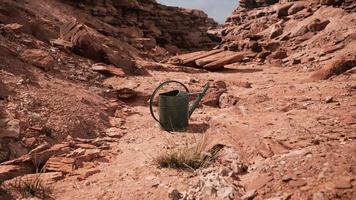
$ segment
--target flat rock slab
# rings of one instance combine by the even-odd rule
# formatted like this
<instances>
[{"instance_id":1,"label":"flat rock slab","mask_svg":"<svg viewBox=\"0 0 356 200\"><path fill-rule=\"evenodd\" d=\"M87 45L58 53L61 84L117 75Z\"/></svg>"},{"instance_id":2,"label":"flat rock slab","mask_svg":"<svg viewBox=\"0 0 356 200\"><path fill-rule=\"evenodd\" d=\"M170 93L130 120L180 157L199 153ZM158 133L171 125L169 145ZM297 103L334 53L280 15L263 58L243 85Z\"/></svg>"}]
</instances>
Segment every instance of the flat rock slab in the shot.
<instances>
[{"instance_id":1,"label":"flat rock slab","mask_svg":"<svg viewBox=\"0 0 356 200\"><path fill-rule=\"evenodd\" d=\"M108 65L100 63L97 63L92 66L92 70L95 71L105 74L110 74L115 75L120 77L124 77L125 75L124 71L122 69L112 65Z\"/></svg>"},{"instance_id":2,"label":"flat rock slab","mask_svg":"<svg viewBox=\"0 0 356 200\"><path fill-rule=\"evenodd\" d=\"M32 167L25 165L0 165L0 182L10 179L14 178L15 177L25 175L23 174L33 173L34 169Z\"/></svg>"},{"instance_id":3,"label":"flat rock slab","mask_svg":"<svg viewBox=\"0 0 356 200\"><path fill-rule=\"evenodd\" d=\"M38 181L42 184L50 185L64 178L64 175L60 172L51 172L47 173L43 173L29 174L22 176L17 177L7 181L5 181L5 185L18 182L19 180L29 182L33 182L34 184L37 180Z\"/></svg>"},{"instance_id":4,"label":"flat rock slab","mask_svg":"<svg viewBox=\"0 0 356 200\"><path fill-rule=\"evenodd\" d=\"M228 57L234 54L236 52L230 51L224 51L222 52L208 56L207 57L196 60L195 61L196 65L202 67L203 67L203 66L216 61L219 60L224 59L222 58Z\"/></svg>"},{"instance_id":5,"label":"flat rock slab","mask_svg":"<svg viewBox=\"0 0 356 200\"><path fill-rule=\"evenodd\" d=\"M234 54L216 61L215 61L203 66L204 69L212 70L216 70L224 68L225 65L233 64L234 63L243 61L244 55L240 53L235 53L237 54Z\"/></svg>"}]
</instances>

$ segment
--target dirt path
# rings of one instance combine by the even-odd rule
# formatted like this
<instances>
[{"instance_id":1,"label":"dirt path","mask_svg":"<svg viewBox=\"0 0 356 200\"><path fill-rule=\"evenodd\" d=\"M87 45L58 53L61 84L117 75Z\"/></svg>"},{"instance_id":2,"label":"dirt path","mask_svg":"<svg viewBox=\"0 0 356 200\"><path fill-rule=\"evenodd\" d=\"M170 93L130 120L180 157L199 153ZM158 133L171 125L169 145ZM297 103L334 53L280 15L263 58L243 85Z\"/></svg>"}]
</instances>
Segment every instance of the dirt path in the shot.
<instances>
[{"instance_id":1,"label":"dirt path","mask_svg":"<svg viewBox=\"0 0 356 200\"><path fill-rule=\"evenodd\" d=\"M191 119L192 127L186 132L170 134L159 129L158 125L151 119L147 103L130 107L123 127L116 130L127 134L115 145L118 150L116 158L111 162L98 166L101 172L79 182L74 177L55 184L55 199L167 199L169 190L175 189L186 191L192 179L196 178L192 172L158 168L154 161L156 157L173 147L181 145L187 141L201 140L205 133L209 145L220 143L230 146L238 152L242 162L249 166L248 173L239 177L245 191L256 189L258 193L257 199L266 199L272 197L299 199L316 196L348 198L355 195L355 185L356 163L355 100L354 96L356 83L355 74L351 72L331 80L317 83L306 81L310 74L306 72L297 72L292 68L253 65L249 66L232 66L230 70L217 73L195 73L151 71L151 77L132 77L125 81L137 83L137 90L147 95L163 80L173 79L181 81L193 90L199 91L206 81L224 80L229 88L227 93L238 100L236 105L217 108L205 106L196 111ZM346 190L337 190L343 184L355 184ZM242 82L248 82L252 84L251 88L240 87ZM204 130L202 123L208 124L209 128Z\"/></svg>"}]
</instances>

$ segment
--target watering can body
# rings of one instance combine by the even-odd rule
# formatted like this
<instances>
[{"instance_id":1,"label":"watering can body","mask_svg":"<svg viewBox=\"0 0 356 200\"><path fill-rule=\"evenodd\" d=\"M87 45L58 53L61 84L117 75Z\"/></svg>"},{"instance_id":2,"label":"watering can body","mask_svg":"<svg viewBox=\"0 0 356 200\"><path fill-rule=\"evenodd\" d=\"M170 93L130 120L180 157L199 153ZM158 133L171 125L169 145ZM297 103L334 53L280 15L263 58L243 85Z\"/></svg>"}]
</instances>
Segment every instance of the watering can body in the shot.
<instances>
[{"instance_id":1,"label":"watering can body","mask_svg":"<svg viewBox=\"0 0 356 200\"><path fill-rule=\"evenodd\" d=\"M188 127L189 115L189 97L188 93L181 91L175 90L173 91L159 94L159 120L162 128L169 131L180 130L184 129L184 128Z\"/></svg>"},{"instance_id":2,"label":"watering can body","mask_svg":"<svg viewBox=\"0 0 356 200\"><path fill-rule=\"evenodd\" d=\"M203 91L199 93L190 93L186 86L179 82L175 81L168 81L161 84L155 91L151 97L150 103L150 107L151 113L154 119L159 122L162 129L169 131L177 131L182 130L188 127L189 123L189 118L192 114L202 98L206 93L210 85L206 84ZM158 90L164 86L164 85L172 82L181 84L185 89L186 91L177 90L173 90L168 92L162 93L159 94L158 102L159 112L159 119L156 118L153 112L152 106L154 97ZM189 104L190 96L194 96L192 95L197 96L191 106Z\"/></svg>"}]
</instances>

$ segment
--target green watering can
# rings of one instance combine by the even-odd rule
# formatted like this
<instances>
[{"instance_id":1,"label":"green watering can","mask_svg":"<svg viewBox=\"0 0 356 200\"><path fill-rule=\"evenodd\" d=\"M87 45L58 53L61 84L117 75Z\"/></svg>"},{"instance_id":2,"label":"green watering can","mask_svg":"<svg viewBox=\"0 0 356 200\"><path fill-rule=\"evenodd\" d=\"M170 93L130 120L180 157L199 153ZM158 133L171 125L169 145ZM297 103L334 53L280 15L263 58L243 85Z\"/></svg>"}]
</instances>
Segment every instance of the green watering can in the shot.
<instances>
[{"instance_id":1,"label":"green watering can","mask_svg":"<svg viewBox=\"0 0 356 200\"><path fill-rule=\"evenodd\" d=\"M183 84L177 81L171 80L164 82L157 87L151 96L150 101L150 111L152 116L161 126L161 128L167 131L177 131L182 130L188 127L189 123L189 119L192 114L207 91L209 87L208 83L205 85L203 91L199 93L190 93L187 87ZM159 121L153 111L153 102L154 98L160 89L164 86L171 83L175 83L180 85L184 87L185 91L177 90L173 90L168 92L160 93L158 101L159 100L158 104L159 110ZM190 96L196 96L195 100L189 108L189 100Z\"/></svg>"}]
</instances>

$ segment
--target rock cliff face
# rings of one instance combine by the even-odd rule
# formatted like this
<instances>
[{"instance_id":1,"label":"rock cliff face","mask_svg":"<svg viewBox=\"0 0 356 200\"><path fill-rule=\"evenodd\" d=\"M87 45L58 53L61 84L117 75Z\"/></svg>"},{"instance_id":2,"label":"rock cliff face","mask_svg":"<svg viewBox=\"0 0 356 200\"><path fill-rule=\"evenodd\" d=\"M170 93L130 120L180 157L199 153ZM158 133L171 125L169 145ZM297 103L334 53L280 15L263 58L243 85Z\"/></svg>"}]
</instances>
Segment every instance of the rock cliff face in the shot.
<instances>
[{"instance_id":1,"label":"rock cliff face","mask_svg":"<svg viewBox=\"0 0 356 200\"><path fill-rule=\"evenodd\" d=\"M278 2L280 0L241 0L239 1L240 7L245 8L254 8L258 7L267 6Z\"/></svg>"},{"instance_id":2,"label":"rock cliff face","mask_svg":"<svg viewBox=\"0 0 356 200\"><path fill-rule=\"evenodd\" d=\"M355 1L325 1L321 0L299 1L270 1L255 1L242 1L241 7L237 8L227 20L221 34L223 37L223 41L219 47L235 51L249 51L256 54L256 59L260 61L278 62L295 65L297 64L310 62L316 67L320 63L331 58L330 54L350 52L354 50L350 42L355 42L353 31L356 25L354 21L356 5Z\"/></svg>"},{"instance_id":3,"label":"rock cliff face","mask_svg":"<svg viewBox=\"0 0 356 200\"><path fill-rule=\"evenodd\" d=\"M218 31L223 41L210 52L201 52L193 57L186 55L172 58L169 62L173 64L180 64L204 68L210 70L218 70L230 64L239 63L257 62L263 64L269 64L281 66L303 66L303 70L317 70L336 56L341 55L346 55L355 56L355 34L356 2L347 0L337 1L314 0L304 1L299 1L251 0L241 0L240 5L226 21L223 28ZM340 73L348 69L344 68Z\"/></svg>"},{"instance_id":4,"label":"rock cliff face","mask_svg":"<svg viewBox=\"0 0 356 200\"><path fill-rule=\"evenodd\" d=\"M63 1L80 9L89 15L95 16L103 24L108 25L101 31L105 34L117 37L126 37L130 39L139 38L148 38L152 40L162 47L168 46L172 47L175 46L182 49L189 50L196 48L202 48L211 46L213 44L207 33L208 28L216 26L216 22L208 17L205 13L199 10L192 10L166 6L159 4L154 0L142 1L133 0L113 1L115 0L107 1L102 0L94 1L82 0L84 1ZM98 23L94 23L89 20L84 23L96 27Z\"/></svg>"},{"instance_id":5,"label":"rock cliff face","mask_svg":"<svg viewBox=\"0 0 356 200\"><path fill-rule=\"evenodd\" d=\"M210 48L216 44L213 37L206 33L208 29L217 25L215 21L209 18L204 12L197 10L192 10L175 7L164 6L152 0L148 1L127 0L117 1L103 1L105 0L93 1L86 0L78 1L61 0L33 1L18 1L0 0L0 22L4 24L8 24L16 22L22 26L21 30L25 33L32 35L44 42L48 42L60 39L53 43L58 46L72 47L76 48L74 52L93 60L130 68L134 60L139 59L153 59L158 60L171 53L177 53L183 51L206 48ZM82 43L85 52L81 51L77 44L69 44L74 41L67 41L62 39L63 33L71 35L76 35ZM90 33L90 37L87 36L83 37L83 31L79 30L78 27L87 27ZM98 56L92 57L93 52ZM73 24L81 24L75 27ZM78 30L82 34L77 34ZM70 35L69 38L74 39Z\"/></svg>"},{"instance_id":6,"label":"rock cliff face","mask_svg":"<svg viewBox=\"0 0 356 200\"><path fill-rule=\"evenodd\" d=\"M240 0L239 3L241 8L252 8L263 7L271 5L277 3L285 3L299 1L297 0ZM345 9L354 9L355 7L354 0L309 0L317 4L325 5L340 6L344 8Z\"/></svg>"}]
</instances>

